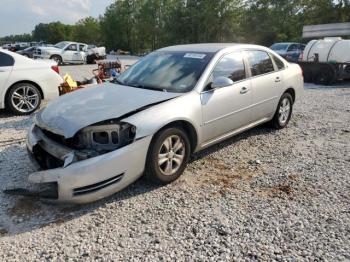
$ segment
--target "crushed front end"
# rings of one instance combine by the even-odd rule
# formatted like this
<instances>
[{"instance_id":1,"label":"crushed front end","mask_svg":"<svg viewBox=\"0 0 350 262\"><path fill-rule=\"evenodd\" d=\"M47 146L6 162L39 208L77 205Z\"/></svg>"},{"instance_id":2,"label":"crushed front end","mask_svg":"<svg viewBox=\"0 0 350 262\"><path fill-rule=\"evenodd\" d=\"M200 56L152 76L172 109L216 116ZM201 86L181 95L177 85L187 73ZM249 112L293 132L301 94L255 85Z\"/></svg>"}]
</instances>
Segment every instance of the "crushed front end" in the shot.
<instances>
[{"instance_id":1,"label":"crushed front end","mask_svg":"<svg viewBox=\"0 0 350 262\"><path fill-rule=\"evenodd\" d=\"M41 127L37 123L32 125L27 136L27 148L32 161L40 171L29 175L29 181L51 188L47 191L40 192L39 196L47 201L51 201L69 203L85 203L92 202L110 195L124 188L136 180L142 175L144 169L148 148L152 137L146 137L139 139L135 139L136 127L116 120L108 120L84 128L78 132L71 138L66 138L47 129L49 128Z\"/></svg>"}]
</instances>

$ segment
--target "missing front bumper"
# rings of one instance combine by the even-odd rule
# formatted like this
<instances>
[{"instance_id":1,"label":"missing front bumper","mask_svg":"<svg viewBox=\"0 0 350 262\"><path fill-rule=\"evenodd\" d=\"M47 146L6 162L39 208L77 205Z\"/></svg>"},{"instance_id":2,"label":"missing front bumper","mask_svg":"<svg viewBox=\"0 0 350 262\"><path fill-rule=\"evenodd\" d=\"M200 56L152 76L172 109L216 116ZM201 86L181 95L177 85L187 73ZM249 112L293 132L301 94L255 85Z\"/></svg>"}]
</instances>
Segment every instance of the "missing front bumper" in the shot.
<instances>
[{"instance_id":1,"label":"missing front bumper","mask_svg":"<svg viewBox=\"0 0 350 262\"><path fill-rule=\"evenodd\" d=\"M40 188L37 190L32 190L20 188L17 188L4 190L4 193L7 194L17 196L21 196L37 198L44 199L53 200L57 200L58 198L58 183L56 182L53 182L49 183L44 183L40 184Z\"/></svg>"}]
</instances>

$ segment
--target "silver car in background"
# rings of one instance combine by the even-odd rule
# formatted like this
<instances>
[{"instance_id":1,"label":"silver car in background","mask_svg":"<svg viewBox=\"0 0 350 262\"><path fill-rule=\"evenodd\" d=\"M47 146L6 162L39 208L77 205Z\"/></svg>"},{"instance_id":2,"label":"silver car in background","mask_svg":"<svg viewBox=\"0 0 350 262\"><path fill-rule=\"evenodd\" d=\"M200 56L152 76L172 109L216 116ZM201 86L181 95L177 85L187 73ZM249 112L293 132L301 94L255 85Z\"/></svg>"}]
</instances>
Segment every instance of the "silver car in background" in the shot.
<instances>
[{"instance_id":1,"label":"silver car in background","mask_svg":"<svg viewBox=\"0 0 350 262\"><path fill-rule=\"evenodd\" d=\"M54 101L36 115L35 122L29 131L27 142L28 153L43 170L30 175L29 180L46 188L39 193L40 197L49 201L71 203L86 203L106 197L126 187L143 175L160 184L170 183L178 178L183 172L191 154L201 150L251 128L269 121L277 129L285 128L291 118L293 105L303 89L303 77L300 67L295 64L290 64L271 50L262 46L235 44L196 44L169 47L158 50L146 56L121 75L115 83L109 83L101 87L88 88L65 95Z\"/></svg>"}]
</instances>

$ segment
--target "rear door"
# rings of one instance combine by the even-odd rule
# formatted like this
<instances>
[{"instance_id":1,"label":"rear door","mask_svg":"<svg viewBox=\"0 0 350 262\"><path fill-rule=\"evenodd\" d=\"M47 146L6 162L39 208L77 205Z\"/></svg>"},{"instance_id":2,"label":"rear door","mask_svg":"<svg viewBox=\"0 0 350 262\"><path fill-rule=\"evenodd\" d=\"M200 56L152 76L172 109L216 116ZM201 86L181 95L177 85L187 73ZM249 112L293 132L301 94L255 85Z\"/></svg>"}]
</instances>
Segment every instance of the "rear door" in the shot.
<instances>
[{"instance_id":1,"label":"rear door","mask_svg":"<svg viewBox=\"0 0 350 262\"><path fill-rule=\"evenodd\" d=\"M282 81L282 75L280 71L276 69L274 64L268 52L260 50L248 50L247 53L247 58L250 70L251 77L252 91L252 118L253 122L269 118L274 115L279 97L280 89Z\"/></svg>"},{"instance_id":2,"label":"rear door","mask_svg":"<svg viewBox=\"0 0 350 262\"><path fill-rule=\"evenodd\" d=\"M203 140L207 142L213 139L217 138L233 131L247 125L251 121L250 108L252 101L251 84L249 79L247 79L246 70L243 54L242 52L233 52L222 57L215 67L208 81L210 84L216 77L228 77L233 81L233 85L215 89L204 90L201 95L202 111L203 121L202 125L203 135Z\"/></svg>"},{"instance_id":3,"label":"rear door","mask_svg":"<svg viewBox=\"0 0 350 262\"><path fill-rule=\"evenodd\" d=\"M8 84L7 84L13 68L14 63L14 59L9 55L2 52L0 52L0 96L2 99L5 94L8 87ZM1 106L1 101L0 104Z\"/></svg>"}]
</instances>

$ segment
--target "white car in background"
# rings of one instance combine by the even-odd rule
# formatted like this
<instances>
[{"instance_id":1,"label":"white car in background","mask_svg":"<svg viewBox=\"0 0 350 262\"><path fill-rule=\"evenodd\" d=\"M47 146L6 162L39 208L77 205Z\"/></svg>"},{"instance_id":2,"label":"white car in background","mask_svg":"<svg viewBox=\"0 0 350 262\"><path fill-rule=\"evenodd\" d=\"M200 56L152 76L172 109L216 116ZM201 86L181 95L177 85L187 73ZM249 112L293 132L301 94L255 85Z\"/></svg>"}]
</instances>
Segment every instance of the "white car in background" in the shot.
<instances>
[{"instance_id":1,"label":"white car in background","mask_svg":"<svg viewBox=\"0 0 350 262\"><path fill-rule=\"evenodd\" d=\"M24 115L31 114L40 107L42 100L51 100L59 96L59 91L58 87L63 81L62 77L59 74L59 70L57 64L53 61L36 61L15 53L0 48L0 109L6 108L8 110L17 115Z\"/></svg>"},{"instance_id":2,"label":"white car in background","mask_svg":"<svg viewBox=\"0 0 350 262\"><path fill-rule=\"evenodd\" d=\"M84 64L86 60L88 45L83 43L72 42L66 41L62 41L51 47L38 47L34 54L34 58L43 59L51 59L55 61L59 64L65 64L63 63L74 64Z\"/></svg>"}]
</instances>

